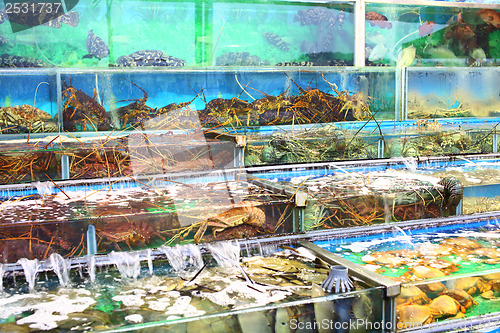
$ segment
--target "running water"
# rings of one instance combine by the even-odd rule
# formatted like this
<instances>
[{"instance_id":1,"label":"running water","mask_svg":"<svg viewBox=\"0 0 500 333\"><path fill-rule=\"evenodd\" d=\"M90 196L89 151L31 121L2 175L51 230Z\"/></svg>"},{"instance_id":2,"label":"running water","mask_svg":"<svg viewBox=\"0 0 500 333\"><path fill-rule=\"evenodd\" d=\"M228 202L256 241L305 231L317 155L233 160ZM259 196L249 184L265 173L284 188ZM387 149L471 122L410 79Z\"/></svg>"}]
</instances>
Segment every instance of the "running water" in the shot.
<instances>
[{"instance_id":1,"label":"running water","mask_svg":"<svg viewBox=\"0 0 500 333\"><path fill-rule=\"evenodd\" d=\"M412 249L414 246L411 236L409 235L402 229L398 226L392 226L395 230L394 234L396 238L398 238L397 235L398 233L401 234L401 237L404 242L406 242Z\"/></svg>"},{"instance_id":2,"label":"running water","mask_svg":"<svg viewBox=\"0 0 500 333\"><path fill-rule=\"evenodd\" d=\"M0 293L4 292L3 291L3 276L5 271L5 267L4 264L0 263Z\"/></svg>"},{"instance_id":3,"label":"running water","mask_svg":"<svg viewBox=\"0 0 500 333\"><path fill-rule=\"evenodd\" d=\"M34 184L37 189L38 194L42 196L51 195L53 194L54 184L50 182L38 182L40 181L34 183Z\"/></svg>"},{"instance_id":4,"label":"running water","mask_svg":"<svg viewBox=\"0 0 500 333\"><path fill-rule=\"evenodd\" d=\"M463 160L473 165L477 168L483 169L484 168L480 166L476 163L471 160L468 159L462 156L458 155L454 156L459 159Z\"/></svg>"},{"instance_id":5,"label":"running water","mask_svg":"<svg viewBox=\"0 0 500 333\"><path fill-rule=\"evenodd\" d=\"M51 263L52 268L57 276L59 280L61 286L67 286L69 283L69 274L71 266L71 259L64 259L61 255L57 253L54 253L50 255L49 259Z\"/></svg>"},{"instance_id":6,"label":"running water","mask_svg":"<svg viewBox=\"0 0 500 333\"><path fill-rule=\"evenodd\" d=\"M122 277L135 279L139 276L140 270L140 253L136 252L117 252L113 251L109 254L109 258L113 261L120 273Z\"/></svg>"},{"instance_id":7,"label":"running water","mask_svg":"<svg viewBox=\"0 0 500 333\"><path fill-rule=\"evenodd\" d=\"M199 271L203 265L203 261L200 250L196 245L192 244L187 244L185 245L177 245L174 247L170 247L163 245L159 248L167 257L169 261L171 266L175 271L181 275L185 274L188 275Z\"/></svg>"},{"instance_id":8,"label":"running water","mask_svg":"<svg viewBox=\"0 0 500 333\"><path fill-rule=\"evenodd\" d=\"M94 283L95 281L96 272L95 257L94 255L88 255L87 258L87 268L91 283Z\"/></svg>"},{"instance_id":9,"label":"running water","mask_svg":"<svg viewBox=\"0 0 500 333\"><path fill-rule=\"evenodd\" d=\"M220 242L208 245L208 248L212 254L212 255L217 262L220 267L230 267L234 266L234 262L238 263L240 260L240 245L237 240L231 241Z\"/></svg>"},{"instance_id":10,"label":"running water","mask_svg":"<svg viewBox=\"0 0 500 333\"><path fill-rule=\"evenodd\" d=\"M40 264L39 260L37 259L30 260L26 258L22 258L17 261L23 267L24 273L26 280L28 283L30 291L34 291L35 282Z\"/></svg>"},{"instance_id":11,"label":"running water","mask_svg":"<svg viewBox=\"0 0 500 333\"><path fill-rule=\"evenodd\" d=\"M418 163L416 159L413 157L402 157L401 159L405 166L409 171L414 172L416 171L418 167Z\"/></svg>"},{"instance_id":12,"label":"running water","mask_svg":"<svg viewBox=\"0 0 500 333\"><path fill-rule=\"evenodd\" d=\"M152 251L151 249L147 249L147 261L148 265L149 273L152 277L153 274L153 266L152 255Z\"/></svg>"}]
</instances>

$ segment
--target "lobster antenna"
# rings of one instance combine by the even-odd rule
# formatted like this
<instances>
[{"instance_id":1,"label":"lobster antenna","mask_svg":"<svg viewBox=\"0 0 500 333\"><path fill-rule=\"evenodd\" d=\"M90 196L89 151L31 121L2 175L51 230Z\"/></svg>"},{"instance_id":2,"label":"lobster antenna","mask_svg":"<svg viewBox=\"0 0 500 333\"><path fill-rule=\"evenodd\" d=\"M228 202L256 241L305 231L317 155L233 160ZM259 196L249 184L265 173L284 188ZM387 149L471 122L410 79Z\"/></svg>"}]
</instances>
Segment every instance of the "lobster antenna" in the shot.
<instances>
[{"instance_id":1,"label":"lobster antenna","mask_svg":"<svg viewBox=\"0 0 500 333\"><path fill-rule=\"evenodd\" d=\"M45 60L56 67L59 67L51 61L44 55L39 46L36 39L36 36L34 26L32 29L34 41L35 41L35 44L39 52Z\"/></svg>"}]
</instances>

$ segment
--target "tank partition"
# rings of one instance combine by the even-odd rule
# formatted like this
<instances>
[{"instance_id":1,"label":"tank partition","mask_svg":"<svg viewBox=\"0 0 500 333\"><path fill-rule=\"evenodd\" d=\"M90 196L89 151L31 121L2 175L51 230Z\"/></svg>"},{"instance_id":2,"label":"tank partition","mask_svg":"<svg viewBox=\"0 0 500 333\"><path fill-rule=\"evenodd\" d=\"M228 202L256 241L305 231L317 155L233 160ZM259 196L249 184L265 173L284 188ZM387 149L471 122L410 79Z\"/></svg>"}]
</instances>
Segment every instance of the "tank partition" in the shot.
<instances>
[{"instance_id":1,"label":"tank partition","mask_svg":"<svg viewBox=\"0 0 500 333\"><path fill-rule=\"evenodd\" d=\"M475 66L494 66L499 57L496 39L498 38L497 19L500 15L497 5L489 4L439 3L439 5L428 2L409 4L405 2L387 3L374 2L366 4L365 11L366 22L365 29L366 65L411 66L448 66L452 67ZM445 104L444 109L451 106Z\"/></svg>"},{"instance_id":2,"label":"tank partition","mask_svg":"<svg viewBox=\"0 0 500 333\"><path fill-rule=\"evenodd\" d=\"M299 221L294 202L283 194L277 193L248 182L245 173L239 170L209 172L188 172L184 174L159 175L119 178L104 178L81 181L51 181L17 185L3 185L2 190L2 237L0 241L2 262L15 262L22 257L44 259L54 252L69 257L88 253L107 253L114 250L136 250L155 247L165 244L170 245L249 237L265 234L278 234L298 231Z\"/></svg>"},{"instance_id":3,"label":"tank partition","mask_svg":"<svg viewBox=\"0 0 500 333\"><path fill-rule=\"evenodd\" d=\"M195 329L208 329L219 332L254 332L257 327L264 332L275 332L283 328L315 330L319 327L336 328L356 327L373 332L390 331L392 319L386 317L392 298L386 293L385 281L397 289L397 284L383 277L373 280L358 273L364 270L348 271L353 287L334 293L326 293L319 285L327 278L332 262L298 246L296 241L281 237L267 240L253 239L241 242L232 241L218 242L207 245L182 245L135 252L113 252L109 254L66 259L54 255L43 261L25 260L21 263L3 266L3 304L0 327L2 331L27 328L67 330L83 328L95 330L101 329L112 330L169 329L177 331L191 331Z\"/></svg>"},{"instance_id":4,"label":"tank partition","mask_svg":"<svg viewBox=\"0 0 500 333\"><path fill-rule=\"evenodd\" d=\"M498 325L500 318L500 310L497 306L497 279L500 274L500 267L497 259L498 249L498 212L495 213L404 222L388 225L352 228L348 230L335 230L312 232L308 235L316 245L355 264L401 283L401 293L396 299L397 328L423 329L422 325L432 323L432 328L437 330L441 327L441 331L491 322Z\"/></svg>"},{"instance_id":5,"label":"tank partition","mask_svg":"<svg viewBox=\"0 0 500 333\"><path fill-rule=\"evenodd\" d=\"M306 202L302 209L301 230L306 231L310 230L364 226L389 222L454 215L460 212L462 195L460 182L454 178L433 177L406 170L401 160L377 162L376 160L367 162L325 163L314 165L296 165L286 168L266 167L250 169L251 181L262 186L294 196L303 198Z\"/></svg>"}]
</instances>

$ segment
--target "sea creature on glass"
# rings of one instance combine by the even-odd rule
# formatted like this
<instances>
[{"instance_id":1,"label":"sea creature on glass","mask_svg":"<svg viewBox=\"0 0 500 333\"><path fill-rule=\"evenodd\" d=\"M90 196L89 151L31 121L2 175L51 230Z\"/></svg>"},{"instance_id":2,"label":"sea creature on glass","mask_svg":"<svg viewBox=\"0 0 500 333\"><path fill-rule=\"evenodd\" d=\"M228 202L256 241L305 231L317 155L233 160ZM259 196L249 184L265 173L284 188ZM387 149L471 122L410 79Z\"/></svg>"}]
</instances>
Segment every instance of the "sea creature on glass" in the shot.
<instances>
[{"instance_id":1,"label":"sea creature on glass","mask_svg":"<svg viewBox=\"0 0 500 333\"><path fill-rule=\"evenodd\" d=\"M421 37L423 37L429 35L434 32L435 28L437 24L433 21L428 21L419 26L418 32L418 36Z\"/></svg>"},{"instance_id":2,"label":"sea creature on glass","mask_svg":"<svg viewBox=\"0 0 500 333\"><path fill-rule=\"evenodd\" d=\"M155 50L140 50L128 55L122 56L119 57L116 62L118 66L130 67L153 66L173 66L177 67L185 65L185 60L179 59L172 56L166 54L161 51Z\"/></svg>"},{"instance_id":3,"label":"sea creature on glass","mask_svg":"<svg viewBox=\"0 0 500 333\"><path fill-rule=\"evenodd\" d=\"M336 19L335 15L333 11L323 7L316 7L312 8L298 11L294 18L294 22L300 22L301 25L319 25L325 22L328 28L334 27L336 23Z\"/></svg>"},{"instance_id":4,"label":"sea creature on glass","mask_svg":"<svg viewBox=\"0 0 500 333\"><path fill-rule=\"evenodd\" d=\"M478 16L485 22L489 25L490 25L496 28L496 29L500 29L500 12L494 9L481 9L475 14Z\"/></svg>"},{"instance_id":5,"label":"sea creature on glass","mask_svg":"<svg viewBox=\"0 0 500 333\"><path fill-rule=\"evenodd\" d=\"M376 12L367 12L365 15L365 19L369 22L372 27L376 25L377 26L383 29L384 28L391 29L393 24L389 21L388 21L387 17L383 15Z\"/></svg>"},{"instance_id":6,"label":"sea creature on glass","mask_svg":"<svg viewBox=\"0 0 500 333\"><path fill-rule=\"evenodd\" d=\"M109 55L109 51L108 46L100 37L95 34L94 34L93 30L89 30L86 42L86 47L88 52L89 53L82 58L92 58L94 57L100 59L107 57Z\"/></svg>"},{"instance_id":7,"label":"sea creature on glass","mask_svg":"<svg viewBox=\"0 0 500 333\"><path fill-rule=\"evenodd\" d=\"M262 61L258 55L252 55L248 52L229 52L217 57L216 62L216 66L256 66L270 64L268 63Z\"/></svg>"},{"instance_id":8,"label":"sea creature on glass","mask_svg":"<svg viewBox=\"0 0 500 333\"><path fill-rule=\"evenodd\" d=\"M75 11L72 11L65 14L64 14L53 20L45 23L43 25L58 29L62 27L62 23L64 23L72 27L77 27L79 23L79 13Z\"/></svg>"},{"instance_id":9,"label":"sea creature on glass","mask_svg":"<svg viewBox=\"0 0 500 333\"><path fill-rule=\"evenodd\" d=\"M281 37L274 33L268 32L264 32L263 35L267 42L277 48L285 52L289 52L289 46Z\"/></svg>"}]
</instances>

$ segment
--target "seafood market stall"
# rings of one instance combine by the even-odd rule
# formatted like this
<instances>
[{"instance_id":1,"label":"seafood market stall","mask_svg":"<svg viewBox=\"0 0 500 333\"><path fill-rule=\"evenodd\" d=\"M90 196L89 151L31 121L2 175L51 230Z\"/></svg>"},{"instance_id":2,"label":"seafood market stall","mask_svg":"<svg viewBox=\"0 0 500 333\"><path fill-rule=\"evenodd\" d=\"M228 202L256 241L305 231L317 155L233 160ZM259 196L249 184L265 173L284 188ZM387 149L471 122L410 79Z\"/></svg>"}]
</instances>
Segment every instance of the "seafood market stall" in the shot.
<instances>
[{"instance_id":1,"label":"seafood market stall","mask_svg":"<svg viewBox=\"0 0 500 333\"><path fill-rule=\"evenodd\" d=\"M310 233L314 243L299 243L313 250L323 249L340 258L339 262L347 261L395 281L401 282L401 292L396 298L396 330L419 330L428 325L434 329L443 331L464 328L465 322L459 318L467 318L467 324L470 328L480 323L497 326L500 319L497 308L497 285L500 272L497 259L498 246L497 242L498 224L498 213L475 216L425 220L425 224L420 221L399 223L392 225L359 228L340 233L333 231Z\"/></svg>"},{"instance_id":2,"label":"seafood market stall","mask_svg":"<svg viewBox=\"0 0 500 333\"><path fill-rule=\"evenodd\" d=\"M266 332L300 328L314 331L318 327L345 327L355 320L360 329L375 327L379 331L392 326L392 299L383 283L388 283L392 290L398 291L396 284L385 278L363 277L359 275L347 277L341 290L336 293L327 293L319 286L328 276L331 264L289 239L281 238L267 242L259 240L218 242L204 246L191 244L172 247L163 246L155 250L146 252L112 252L107 255L91 256L72 262L55 254L31 268L28 262L19 261L28 282L20 287L33 292L3 297L2 303L10 306L2 311L0 329L80 330L85 327L92 330L104 330L166 329L184 332L201 329L219 332L251 332L258 328ZM55 271L58 278L53 275L36 283L37 269ZM16 267L7 264L7 280L16 275ZM10 286L3 290L10 294ZM79 269L85 273L76 274Z\"/></svg>"},{"instance_id":3,"label":"seafood market stall","mask_svg":"<svg viewBox=\"0 0 500 333\"><path fill-rule=\"evenodd\" d=\"M500 189L498 132L500 99L498 62L500 58L500 6L492 0L459 2L418 0L250 1L103 1L5 2L0 8L0 331L118 331L149 330L228 332L385 332L421 330L432 332L463 329L478 330L499 326L500 253L497 245Z\"/></svg>"}]
</instances>

